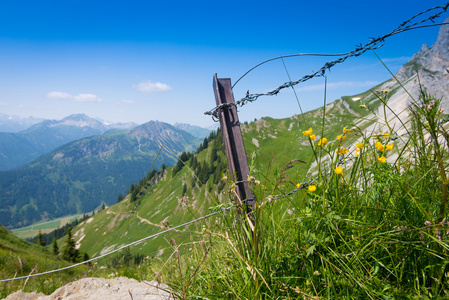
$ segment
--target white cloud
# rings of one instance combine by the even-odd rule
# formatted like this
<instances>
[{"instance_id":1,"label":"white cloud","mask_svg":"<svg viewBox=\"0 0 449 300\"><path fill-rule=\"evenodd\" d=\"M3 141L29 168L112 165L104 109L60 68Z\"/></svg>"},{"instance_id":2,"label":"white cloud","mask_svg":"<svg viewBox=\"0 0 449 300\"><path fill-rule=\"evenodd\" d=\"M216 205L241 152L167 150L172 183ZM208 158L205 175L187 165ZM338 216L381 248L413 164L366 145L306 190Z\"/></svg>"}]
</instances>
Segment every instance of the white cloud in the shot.
<instances>
[{"instance_id":1,"label":"white cloud","mask_svg":"<svg viewBox=\"0 0 449 300\"><path fill-rule=\"evenodd\" d=\"M78 94L78 95L73 97L75 101L80 102L100 102L103 100L97 96L93 94Z\"/></svg>"},{"instance_id":2,"label":"white cloud","mask_svg":"<svg viewBox=\"0 0 449 300\"><path fill-rule=\"evenodd\" d=\"M56 91L52 91L47 94L47 98L56 99L69 99L73 98L73 96L67 93L63 92Z\"/></svg>"},{"instance_id":3,"label":"white cloud","mask_svg":"<svg viewBox=\"0 0 449 300\"><path fill-rule=\"evenodd\" d=\"M326 86L327 89L333 89L349 87L371 87L375 86L381 82L373 81L356 82L354 81L344 81L340 82L328 83ZM324 84L316 84L318 85L313 85L300 87L296 90L301 91L307 91L324 90L325 86Z\"/></svg>"},{"instance_id":4,"label":"white cloud","mask_svg":"<svg viewBox=\"0 0 449 300\"><path fill-rule=\"evenodd\" d=\"M134 101L132 100L126 99L124 99L120 101L121 103L128 104L134 104Z\"/></svg>"},{"instance_id":5,"label":"white cloud","mask_svg":"<svg viewBox=\"0 0 449 300\"><path fill-rule=\"evenodd\" d=\"M386 63L388 63L392 62L392 63L396 62L397 63L402 63L407 62L413 57L403 56L402 57L388 58L382 58L382 61Z\"/></svg>"},{"instance_id":6,"label":"white cloud","mask_svg":"<svg viewBox=\"0 0 449 300\"><path fill-rule=\"evenodd\" d=\"M151 80L147 80L149 81L144 81L136 85L133 85L133 88L141 92L163 92L171 90L172 88L168 85L164 83L158 82L153 83Z\"/></svg>"},{"instance_id":7,"label":"white cloud","mask_svg":"<svg viewBox=\"0 0 449 300\"><path fill-rule=\"evenodd\" d=\"M0 106L7 106L8 104L4 102L0 101Z\"/></svg>"},{"instance_id":8,"label":"white cloud","mask_svg":"<svg viewBox=\"0 0 449 300\"><path fill-rule=\"evenodd\" d=\"M100 102L103 100L97 96L93 94L79 94L75 96L65 92L56 91L52 91L47 94L47 98L54 99L68 99L73 100L77 102Z\"/></svg>"}]
</instances>

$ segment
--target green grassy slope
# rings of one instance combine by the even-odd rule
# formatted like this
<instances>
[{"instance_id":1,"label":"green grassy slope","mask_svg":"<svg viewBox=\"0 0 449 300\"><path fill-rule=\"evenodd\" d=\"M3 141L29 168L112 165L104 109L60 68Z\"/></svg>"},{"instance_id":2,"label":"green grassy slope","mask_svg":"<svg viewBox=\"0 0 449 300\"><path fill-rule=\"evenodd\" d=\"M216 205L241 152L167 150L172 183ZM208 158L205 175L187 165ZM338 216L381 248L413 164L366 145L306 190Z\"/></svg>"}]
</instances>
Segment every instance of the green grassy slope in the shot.
<instances>
[{"instance_id":1,"label":"green grassy slope","mask_svg":"<svg viewBox=\"0 0 449 300\"><path fill-rule=\"evenodd\" d=\"M17 237L11 233L2 226L0 226L0 278L1 280L19 277L69 266L69 263L59 260L46 248L33 244L27 242ZM91 271L85 267L78 267L73 269L44 276L8 282L4 283L0 283L0 298L3 298L9 294L19 289L29 292L42 292L47 294L51 293L59 287L78 278L85 276Z\"/></svg>"},{"instance_id":2,"label":"green grassy slope","mask_svg":"<svg viewBox=\"0 0 449 300\"><path fill-rule=\"evenodd\" d=\"M136 201L131 203L129 196L119 203L108 208L80 224L74 230L74 237L79 240L82 236L80 250L87 252L93 257L117 248L126 244L156 233L168 228L194 219L207 213L209 208L219 204L219 198L215 196L223 185L213 185L213 175L205 182L201 183L192 174L188 167L184 166L173 178L173 167L166 169L156 185L147 184L145 188L145 194ZM184 231L180 230L161 238L148 241L133 247L133 251L150 256L155 256L158 250L168 247L167 241L173 236L182 237ZM215 143L221 144L219 140L214 140L207 148L197 155L198 162L203 163L210 158ZM182 204L181 198L184 184L187 188L184 199L189 199L189 205ZM220 160L224 161L224 153L219 151ZM184 230L197 230L193 227Z\"/></svg>"},{"instance_id":3,"label":"green grassy slope","mask_svg":"<svg viewBox=\"0 0 449 300\"><path fill-rule=\"evenodd\" d=\"M42 222L38 222L33 224L29 226L11 230L11 232L20 238L25 239L37 236L39 231L43 234L51 232L73 221L78 218L82 217L82 215L72 215L64 217L55 219L50 221Z\"/></svg>"}]
</instances>

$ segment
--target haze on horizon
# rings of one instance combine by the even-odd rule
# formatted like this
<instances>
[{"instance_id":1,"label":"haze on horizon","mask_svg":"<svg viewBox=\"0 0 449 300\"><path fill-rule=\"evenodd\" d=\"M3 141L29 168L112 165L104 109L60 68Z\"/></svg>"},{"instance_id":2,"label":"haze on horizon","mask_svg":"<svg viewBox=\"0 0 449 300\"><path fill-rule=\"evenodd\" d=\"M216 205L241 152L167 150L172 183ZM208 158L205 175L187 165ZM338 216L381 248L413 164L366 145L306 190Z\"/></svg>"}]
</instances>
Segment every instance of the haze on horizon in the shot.
<instances>
[{"instance_id":1,"label":"haze on horizon","mask_svg":"<svg viewBox=\"0 0 449 300\"><path fill-rule=\"evenodd\" d=\"M203 113L215 106L212 84L213 73L229 78L234 82L249 69L268 58L297 53L345 53L369 41L369 37L384 35L415 14L433 6L444 5L445 1L435 1L429 4L421 1L346 1L342 3L328 0L319 2L291 1L229 1L225 3L206 1L172 1L168 2L132 1L46 1L17 0L0 2L0 44L0 112L8 115L31 116L48 119L61 119L71 114L81 113L110 122L134 122L140 124L153 120L171 123L187 123L207 127L213 124L212 119ZM327 103L342 96L361 93L392 76L371 51L359 57L348 59L345 63L335 66L327 75ZM289 80L286 68L293 81L316 70L333 58L285 58L285 68L281 60L268 63L255 70L238 83L234 90L236 101L244 96L247 90L253 93L268 91ZM424 44L431 45L436 41L439 26L402 33L387 39L385 45L376 52L394 74ZM300 112L293 91L286 90L276 97L265 97L238 110L241 121L248 121L265 116L278 118L287 117ZM300 102L304 111L323 106L324 78L316 78L296 87ZM436 23L441 22L448 16L446 12Z\"/></svg>"}]
</instances>

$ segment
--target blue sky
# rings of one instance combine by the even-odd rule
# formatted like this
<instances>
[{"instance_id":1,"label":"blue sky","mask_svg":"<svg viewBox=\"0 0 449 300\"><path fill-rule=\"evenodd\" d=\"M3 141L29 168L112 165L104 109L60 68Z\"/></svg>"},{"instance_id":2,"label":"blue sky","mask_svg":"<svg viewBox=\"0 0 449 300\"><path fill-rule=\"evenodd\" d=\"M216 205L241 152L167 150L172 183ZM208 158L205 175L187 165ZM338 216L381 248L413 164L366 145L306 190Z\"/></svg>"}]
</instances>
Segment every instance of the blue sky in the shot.
<instances>
[{"instance_id":1,"label":"blue sky","mask_svg":"<svg viewBox=\"0 0 449 300\"><path fill-rule=\"evenodd\" d=\"M213 73L235 81L249 69L264 60L283 55L308 52L321 53L339 53L351 51L359 44L365 44L369 39L389 33L403 21L423 10L438 5L444 5L446 1L364 1L193 1L171 1L27 0L5 0L0 2L0 113L57 120L74 113L82 113L111 122L131 122L142 123L152 120L187 123L208 127L214 122L202 113L215 106L212 84ZM360 93L389 78L389 74L371 51L336 66L328 74L327 102L333 101L341 96ZM404 33L388 38L385 45L376 52L394 72L425 44L432 45L437 38L438 26ZM239 109L240 120L249 121L266 115L278 118L287 117L300 112L292 90L286 90L276 97L265 97ZM234 90L235 99L241 99L249 89L252 93L268 91L287 81L288 77L282 61L278 60L266 64L252 72L238 83ZM323 78L317 78L296 86L303 110L309 110L323 105ZM285 59L285 65L292 79L297 79L318 69L330 58L301 57ZM442 22L449 14L445 13L437 22Z\"/></svg>"}]
</instances>

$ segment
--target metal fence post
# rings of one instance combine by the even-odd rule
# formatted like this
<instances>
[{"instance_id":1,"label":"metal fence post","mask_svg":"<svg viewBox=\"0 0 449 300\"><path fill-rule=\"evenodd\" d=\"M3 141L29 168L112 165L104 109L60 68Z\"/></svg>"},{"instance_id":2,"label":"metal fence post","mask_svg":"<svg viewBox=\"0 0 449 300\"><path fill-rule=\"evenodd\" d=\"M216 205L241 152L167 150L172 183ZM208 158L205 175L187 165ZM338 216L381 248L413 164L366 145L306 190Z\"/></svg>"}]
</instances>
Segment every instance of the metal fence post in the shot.
<instances>
[{"instance_id":1,"label":"metal fence post","mask_svg":"<svg viewBox=\"0 0 449 300\"><path fill-rule=\"evenodd\" d=\"M219 109L219 116L220 124L223 135L224 144L228 165L229 172L231 175L235 174L236 178L233 179L239 183L236 186L236 192L247 205L247 212L249 213L255 210L255 201L253 193L250 189L247 181L249 173L249 168L241 130L236 108L235 104ZM217 74L214 74L213 85L216 102L217 106L223 104L234 103L234 98L230 78L217 78Z\"/></svg>"}]
</instances>

